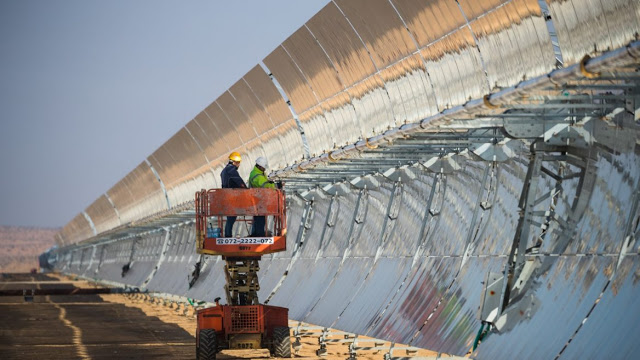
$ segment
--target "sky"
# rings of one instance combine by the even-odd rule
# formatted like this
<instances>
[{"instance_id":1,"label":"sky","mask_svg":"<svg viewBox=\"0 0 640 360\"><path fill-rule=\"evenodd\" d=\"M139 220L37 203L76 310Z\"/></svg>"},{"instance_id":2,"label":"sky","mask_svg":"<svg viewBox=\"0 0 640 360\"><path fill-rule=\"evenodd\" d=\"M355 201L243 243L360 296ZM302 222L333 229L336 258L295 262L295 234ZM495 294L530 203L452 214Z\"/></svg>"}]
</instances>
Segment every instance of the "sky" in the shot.
<instances>
[{"instance_id":1,"label":"sky","mask_svg":"<svg viewBox=\"0 0 640 360\"><path fill-rule=\"evenodd\" d=\"M214 1L110 0L0 0L0 225L39 227L62 227L137 166L196 115L232 85L324 6L330 0L218 0Z\"/></svg>"}]
</instances>

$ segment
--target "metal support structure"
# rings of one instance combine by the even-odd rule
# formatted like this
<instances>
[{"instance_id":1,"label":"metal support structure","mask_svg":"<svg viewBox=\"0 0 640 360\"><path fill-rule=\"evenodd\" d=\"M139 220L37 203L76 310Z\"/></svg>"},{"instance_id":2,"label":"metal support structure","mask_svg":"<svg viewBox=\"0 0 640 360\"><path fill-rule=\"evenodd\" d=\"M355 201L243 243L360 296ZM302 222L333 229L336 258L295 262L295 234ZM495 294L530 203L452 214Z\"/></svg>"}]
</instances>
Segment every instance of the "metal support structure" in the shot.
<instances>
[{"instance_id":1,"label":"metal support structure","mask_svg":"<svg viewBox=\"0 0 640 360\"><path fill-rule=\"evenodd\" d=\"M171 229L167 227L164 228L165 234L164 239L160 254L157 261L156 265L151 273L147 277L143 283L143 288L150 282L157 272L161 265L164 261L166 257L166 253L168 249L170 243L171 233Z\"/></svg>"},{"instance_id":2,"label":"metal support structure","mask_svg":"<svg viewBox=\"0 0 640 360\"><path fill-rule=\"evenodd\" d=\"M485 192L485 188L490 170L493 166L490 162L485 168L476 200L473 214L465 242L465 250L463 260L460 266L462 268L466 262L473 248L473 240L477 238L478 233L476 229L476 224L479 214L479 213L482 208L482 198Z\"/></svg>"},{"instance_id":3,"label":"metal support structure","mask_svg":"<svg viewBox=\"0 0 640 360\"><path fill-rule=\"evenodd\" d=\"M508 331L524 316L508 316L515 313L531 313L536 311L540 303L529 289L540 285L533 281L538 275L547 271L555 261L547 257L526 259L524 254L536 254L546 241L551 241L545 246L547 250L555 254L563 252L574 237L576 226L587 208L595 183L595 173L592 163L594 154L577 148L569 147L550 146L540 143L532 143L528 167L519 202L519 218L511 248L503 274L490 273L486 280L480 315L483 323L490 323L497 332ZM560 196L563 191L562 182L574 178L579 178L574 199L565 218L560 218L555 211ZM542 179L546 175L556 184L545 193L539 195ZM556 172L552 171L542 163L556 163ZM547 239L549 228L554 225L554 238ZM579 172L568 172L569 166L577 167ZM500 293L499 301L494 301L494 293ZM539 234L533 234L534 229L539 229ZM542 210L539 205L545 206Z\"/></svg>"},{"instance_id":4,"label":"metal support structure","mask_svg":"<svg viewBox=\"0 0 640 360\"><path fill-rule=\"evenodd\" d=\"M530 160L524 181L519 203L519 218L511 248L504 273L506 281L501 281L502 287L500 305L498 312L493 314L499 318L512 300L512 293L516 279L520 276L524 266L524 256L527 248L536 205L546 198L546 194L537 199L538 185L544 172L542 170L542 164L545 154L541 151L537 151L535 142L531 147L531 151ZM496 318L491 318L487 322L494 322Z\"/></svg>"},{"instance_id":5,"label":"metal support structure","mask_svg":"<svg viewBox=\"0 0 640 360\"><path fill-rule=\"evenodd\" d=\"M237 259L227 258L225 268L224 266L226 280L225 291L228 305L258 305L259 303L257 292L260 290L257 273L259 270L259 258L253 259Z\"/></svg>"},{"instance_id":6,"label":"metal support structure","mask_svg":"<svg viewBox=\"0 0 640 360\"><path fill-rule=\"evenodd\" d=\"M354 242L354 238L353 234L355 229L356 224L362 224L364 215L362 208L366 210L366 206L362 205L367 202L368 194L366 189L361 189L359 193L347 236L348 242L346 249L343 253L341 261L330 283L321 295L309 309L303 318L306 318L315 308L320 302L335 281L343 266L345 261L350 254L352 246Z\"/></svg>"},{"instance_id":7,"label":"metal support structure","mask_svg":"<svg viewBox=\"0 0 640 360\"><path fill-rule=\"evenodd\" d=\"M307 231L311 230L311 224L314 214L314 201L306 201L301 219L291 260L281 278L264 302L265 305L268 304L277 291L283 284L289 272L297 260L301 249L305 242Z\"/></svg>"},{"instance_id":8,"label":"metal support structure","mask_svg":"<svg viewBox=\"0 0 640 360\"><path fill-rule=\"evenodd\" d=\"M136 246L138 242L142 240L142 236L135 236L133 240L130 252L127 263L122 267L122 271L121 276L124 278L129 271L133 265L134 259L136 252Z\"/></svg>"},{"instance_id":9,"label":"metal support structure","mask_svg":"<svg viewBox=\"0 0 640 360\"><path fill-rule=\"evenodd\" d=\"M316 254L316 261L321 258L324 250L324 242L327 229L333 227L334 223L331 220L334 215L335 217L335 209L334 209L336 201L338 201L336 196L332 196L330 201L327 213L322 231L320 237L319 243L318 250Z\"/></svg>"},{"instance_id":10,"label":"metal support structure","mask_svg":"<svg viewBox=\"0 0 640 360\"><path fill-rule=\"evenodd\" d=\"M421 227L418 239L420 243L419 247L419 251L416 252L416 255L422 252L423 249L426 244L426 230L427 224L430 218L434 216L431 208L436 191L436 189L441 182L440 178L445 175L439 174L434 174L433 182L432 182L429 196L425 204L425 208L424 215L422 220Z\"/></svg>"},{"instance_id":11,"label":"metal support structure","mask_svg":"<svg viewBox=\"0 0 640 360\"><path fill-rule=\"evenodd\" d=\"M394 183L388 203L381 233L379 245L374 258L374 264L378 261L384 249L384 245L391 234L397 218L403 191L402 183L398 181ZM366 273L366 275L347 303L345 307L331 325L334 326L358 294L367 281L372 272ZM343 257L343 263L346 258L347 257ZM342 262L339 270L342 268Z\"/></svg>"},{"instance_id":12,"label":"metal support structure","mask_svg":"<svg viewBox=\"0 0 640 360\"><path fill-rule=\"evenodd\" d=\"M447 287L441 296L439 300L425 320L419 327L411 339L408 344L411 345L413 342L423 330L423 329L428 323L433 315L435 314L442 303L444 298L456 281L472 251L472 246L474 237L477 237L478 233L476 225L478 214L482 208L484 210L482 199L482 196L485 192L485 187L488 177L489 171L494 164L492 163L486 166L483 176L480 189L475 204L474 214L470 224L466 241L464 254L460 266Z\"/></svg>"},{"instance_id":13,"label":"metal support structure","mask_svg":"<svg viewBox=\"0 0 640 360\"><path fill-rule=\"evenodd\" d=\"M193 265L193 269L191 272L188 277L189 285L189 289L190 289L194 286L200 275L202 269L204 265L203 265L205 257L205 255L204 254L200 254L198 258L198 261Z\"/></svg>"},{"instance_id":14,"label":"metal support structure","mask_svg":"<svg viewBox=\"0 0 640 360\"><path fill-rule=\"evenodd\" d=\"M103 263L104 259L105 250L107 246L108 245L100 245L101 249L100 254L98 265L95 271L96 275L97 274L101 267Z\"/></svg>"},{"instance_id":15,"label":"metal support structure","mask_svg":"<svg viewBox=\"0 0 640 360\"><path fill-rule=\"evenodd\" d=\"M92 251L89 263L85 270L85 271L91 268L92 264L93 264L94 260L97 250L97 246L94 245L90 248L92 248Z\"/></svg>"},{"instance_id":16,"label":"metal support structure","mask_svg":"<svg viewBox=\"0 0 640 360\"><path fill-rule=\"evenodd\" d=\"M389 237L392 233L396 218L397 218L402 197L403 191L402 183L400 181L394 182L389 201L387 205L386 215L382 226L382 230L378 247L374 260L374 264L378 260L382 253L385 244Z\"/></svg>"},{"instance_id":17,"label":"metal support structure","mask_svg":"<svg viewBox=\"0 0 640 360\"><path fill-rule=\"evenodd\" d=\"M72 264L75 252L77 251L73 250L71 251L70 252L69 259L66 263L63 269L64 270L65 270L73 265Z\"/></svg>"},{"instance_id":18,"label":"metal support structure","mask_svg":"<svg viewBox=\"0 0 640 360\"><path fill-rule=\"evenodd\" d=\"M538 186L542 172L542 162L543 158L542 153L534 151L531 156L530 162L521 194L519 205L520 216L519 219L509 256L509 261L511 268L508 273L509 277L507 284L507 290L513 285L514 278L518 277L522 267L530 231L536 197Z\"/></svg>"},{"instance_id":19,"label":"metal support structure","mask_svg":"<svg viewBox=\"0 0 640 360\"><path fill-rule=\"evenodd\" d=\"M77 267L80 272L82 265L82 264L84 260L85 256L86 249L82 249L81 251L80 249L80 259Z\"/></svg>"},{"instance_id":20,"label":"metal support structure","mask_svg":"<svg viewBox=\"0 0 640 360\"><path fill-rule=\"evenodd\" d=\"M294 253L297 253L304 244L306 237L307 233L311 228L313 217L315 215L314 206L314 201L307 201L306 204L301 221L300 227L298 232L294 249Z\"/></svg>"}]
</instances>

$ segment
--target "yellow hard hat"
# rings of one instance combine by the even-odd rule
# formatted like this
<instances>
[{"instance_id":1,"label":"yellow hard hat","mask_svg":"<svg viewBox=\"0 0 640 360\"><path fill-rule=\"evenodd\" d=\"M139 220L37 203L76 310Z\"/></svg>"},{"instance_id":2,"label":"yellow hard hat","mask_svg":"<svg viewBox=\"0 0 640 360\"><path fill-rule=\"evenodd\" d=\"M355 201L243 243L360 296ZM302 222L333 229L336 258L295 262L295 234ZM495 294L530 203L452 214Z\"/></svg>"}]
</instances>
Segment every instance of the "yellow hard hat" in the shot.
<instances>
[{"instance_id":1,"label":"yellow hard hat","mask_svg":"<svg viewBox=\"0 0 640 360\"><path fill-rule=\"evenodd\" d=\"M236 152L232 152L229 156L229 160L239 162L241 161L241 157L240 153Z\"/></svg>"}]
</instances>

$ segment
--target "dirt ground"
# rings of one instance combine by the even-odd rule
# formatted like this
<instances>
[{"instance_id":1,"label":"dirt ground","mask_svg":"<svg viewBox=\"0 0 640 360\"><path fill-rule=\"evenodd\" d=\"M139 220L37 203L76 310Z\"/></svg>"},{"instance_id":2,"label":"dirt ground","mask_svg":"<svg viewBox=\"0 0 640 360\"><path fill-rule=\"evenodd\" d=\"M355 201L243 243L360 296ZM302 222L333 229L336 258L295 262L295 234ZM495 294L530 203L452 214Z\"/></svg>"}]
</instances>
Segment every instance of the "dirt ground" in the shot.
<instances>
[{"instance_id":1,"label":"dirt ground","mask_svg":"<svg viewBox=\"0 0 640 360\"><path fill-rule=\"evenodd\" d=\"M72 281L42 274L3 274L0 278L0 290L28 290L26 295L0 295L0 359L15 359L19 360L44 359L62 360L77 359L195 359L194 337L182 328L172 323L165 322L156 317L149 317L142 310L114 302L105 301L96 294L80 294L72 292L79 287L92 288L91 284ZM27 295L31 289L46 293L50 290L67 290L65 295Z\"/></svg>"},{"instance_id":2,"label":"dirt ground","mask_svg":"<svg viewBox=\"0 0 640 360\"><path fill-rule=\"evenodd\" d=\"M147 295L135 294L133 295L101 295L104 301L121 304L131 307L135 307L141 310L148 316L157 317L164 322L176 324L195 337L196 320L192 311L176 304L166 304L159 299L152 299ZM303 359L312 359L343 360L349 357L349 343L327 342L327 355L322 357L315 355L319 347L318 337L322 334L320 329L307 330L315 334L312 336L301 337L300 341L301 345L299 350L293 357ZM391 343L380 340L358 336L361 347L386 347L386 350L357 350L357 359L382 360ZM218 359L262 359L269 358L269 350L224 350L218 354ZM436 358L437 352L421 349L416 352L408 353L404 350L395 350L393 356L398 357L408 356L415 357L431 357ZM329 340L344 340L344 334L331 335L331 332L340 333L335 330L329 329L330 335ZM298 326L298 322L290 321L292 344L296 341L293 337L294 329ZM302 324L302 326L315 327L311 324ZM395 347L406 347L406 345L396 344ZM441 358L447 358L447 355L441 355Z\"/></svg>"},{"instance_id":3,"label":"dirt ground","mask_svg":"<svg viewBox=\"0 0 640 360\"><path fill-rule=\"evenodd\" d=\"M62 323L55 322L50 326L58 326L61 330L57 337L50 333L49 338L33 339L33 344L45 350L46 345L35 343L41 340L46 343L69 350L81 347L88 358L100 358L108 353L116 357L137 358L145 346L151 358L190 358L195 357L195 338L196 326L195 309L188 304L175 302L148 294L102 294L89 297L80 295L60 297L60 301L51 301L52 297L34 300L35 306L41 307L41 311L49 311L57 314L63 308L67 310ZM349 343L345 341L344 333L330 329L326 349L326 355L319 356L315 353L320 347L318 339L322 331L311 324L300 324L309 335L300 337L300 346L294 346L292 352L295 358L336 360L349 358ZM42 287L57 284L79 288L95 288L96 284L63 275L47 274L46 278L32 277L23 279L13 278L14 284L32 281ZM357 358L382 360L391 343L358 336L358 345L362 347L380 347L385 349L357 350ZM270 359L269 350L224 350L218 354L218 359ZM394 357L409 357L436 358L437 352L422 349L411 353L398 349L393 352ZM13 336L8 342L12 351L23 349L32 344L20 343L22 328L14 332L10 325L7 333ZM74 334L72 343L66 344L62 333L70 329L82 335ZM295 344L294 329L299 326L298 322L290 321L292 344ZM85 306L84 313L77 313L81 307ZM406 347L397 343L396 348ZM32 358L18 356L14 358ZM95 321L98 317L103 320ZM61 341L61 345L54 345ZM92 313L95 319L90 318Z\"/></svg>"}]
</instances>

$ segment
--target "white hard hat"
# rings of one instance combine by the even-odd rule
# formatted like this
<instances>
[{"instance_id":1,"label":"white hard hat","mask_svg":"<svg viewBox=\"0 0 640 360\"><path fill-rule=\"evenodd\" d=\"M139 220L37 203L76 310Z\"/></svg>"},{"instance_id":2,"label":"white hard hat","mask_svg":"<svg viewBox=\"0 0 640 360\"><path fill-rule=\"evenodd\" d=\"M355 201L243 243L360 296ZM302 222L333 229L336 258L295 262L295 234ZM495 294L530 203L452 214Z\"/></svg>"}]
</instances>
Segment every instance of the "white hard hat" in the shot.
<instances>
[{"instance_id":1,"label":"white hard hat","mask_svg":"<svg viewBox=\"0 0 640 360\"><path fill-rule=\"evenodd\" d=\"M258 165L263 168L268 168L268 162L266 158L264 157L258 157L256 160L256 165Z\"/></svg>"}]
</instances>

